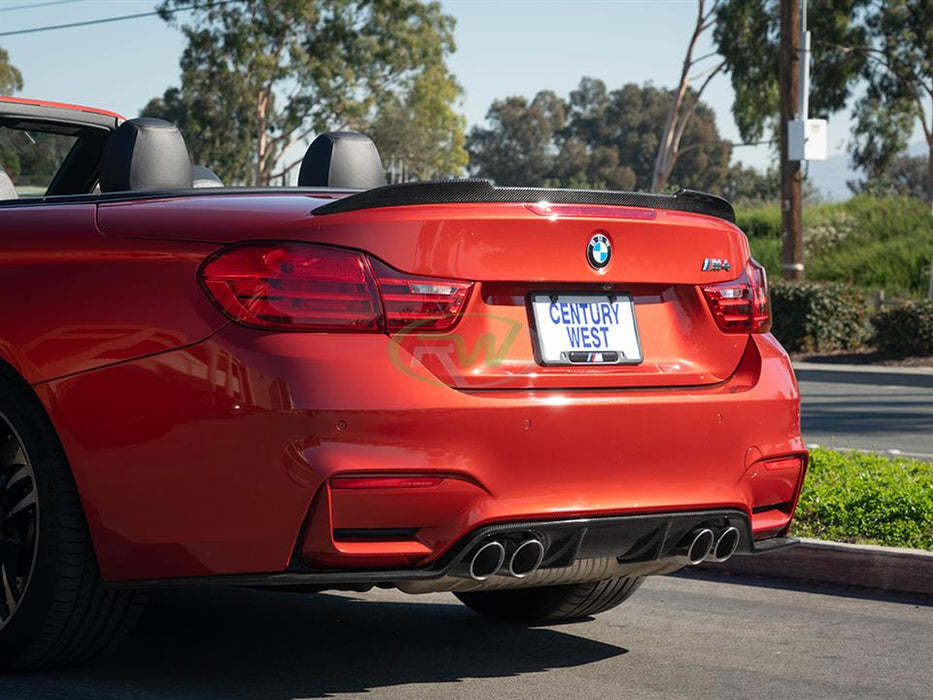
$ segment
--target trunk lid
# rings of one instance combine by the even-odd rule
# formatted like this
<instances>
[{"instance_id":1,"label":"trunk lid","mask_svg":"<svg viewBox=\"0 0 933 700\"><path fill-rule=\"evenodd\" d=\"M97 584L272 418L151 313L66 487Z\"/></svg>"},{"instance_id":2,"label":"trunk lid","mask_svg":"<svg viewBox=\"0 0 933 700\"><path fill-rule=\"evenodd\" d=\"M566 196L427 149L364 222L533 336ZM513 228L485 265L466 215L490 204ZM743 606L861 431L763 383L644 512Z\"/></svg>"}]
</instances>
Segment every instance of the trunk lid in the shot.
<instances>
[{"instance_id":1,"label":"trunk lid","mask_svg":"<svg viewBox=\"0 0 933 700\"><path fill-rule=\"evenodd\" d=\"M417 366L425 366L439 382L461 389L591 389L701 386L724 381L736 370L749 336L720 332L699 286L735 279L750 256L746 238L733 223L714 216L657 208L596 205L579 207L508 202L431 204L366 208L315 216L311 210L327 202L301 195L268 194L181 198L168 201L101 204L98 224L105 235L182 238L226 243L261 239L306 241L363 250L394 268L413 275L471 281L474 285L460 321L449 332L429 333L413 328L394 334L388 353L400 371L423 377ZM617 304L608 311L625 314L630 299L641 357L626 364L547 364L532 299L554 300L557 316L565 315L568 337L586 325L581 303ZM593 237L604 237L613 251L607 265L596 269L587 256Z\"/></svg>"},{"instance_id":2,"label":"trunk lid","mask_svg":"<svg viewBox=\"0 0 933 700\"><path fill-rule=\"evenodd\" d=\"M425 365L440 382L463 389L570 389L709 385L726 380L735 370L747 345L748 335L721 333L699 286L735 279L750 255L745 237L735 225L709 216L653 209L651 218L640 216L644 210L607 216L541 216L523 204L451 204L378 209L329 215L314 240L364 249L394 267L413 274L472 281L475 285L459 323L448 333L425 333L415 327L394 335L393 362L415 376L414 366ZM533 299L552 299L559 305L549 312L571 322L555 330L572 335L589 324L581 301L603 306L613 298L631 302L641 357L624 364L547 364L541 319L533 310ZM587 249L593 237L606 237L613 255L603 269L595 269L588 259ZM597 348L589 346L577 336L577 350L595 353ZM613 313L626 311L616 306Z\"/></svg>"}]
</instances>

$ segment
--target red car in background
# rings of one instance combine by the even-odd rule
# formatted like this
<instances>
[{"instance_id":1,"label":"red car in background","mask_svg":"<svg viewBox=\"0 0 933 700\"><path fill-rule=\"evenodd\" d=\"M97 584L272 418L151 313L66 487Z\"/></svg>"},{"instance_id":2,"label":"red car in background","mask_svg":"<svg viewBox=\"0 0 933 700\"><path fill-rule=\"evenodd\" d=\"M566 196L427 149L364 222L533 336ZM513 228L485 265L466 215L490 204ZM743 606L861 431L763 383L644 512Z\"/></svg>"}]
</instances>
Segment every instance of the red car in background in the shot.
<instances>
[{"instance_id":1,"label":"red car in background","mask_svg":"<svg viewBox=\"0 0 933 700\"><path fill-rule=\"evenodd\" d=\"M470 180L387 185L373 142L349 131L323 135L309 147L296 188L225 188L208 169L192 168L182 136L171 123L58 104L0 97L0 340L0 667L9 670L85 661L99 654L133 623L147 588L210 583L302 590L396 588L412 593L450 591L480 613L531 623L580 618L614 607L630 596L645 576L793 544L787 534L808 460L800 435L798 389L787 355L771 334L767 283L726 200L687 190L673 195L511 188Z\"/></svg>"}]
</instances>

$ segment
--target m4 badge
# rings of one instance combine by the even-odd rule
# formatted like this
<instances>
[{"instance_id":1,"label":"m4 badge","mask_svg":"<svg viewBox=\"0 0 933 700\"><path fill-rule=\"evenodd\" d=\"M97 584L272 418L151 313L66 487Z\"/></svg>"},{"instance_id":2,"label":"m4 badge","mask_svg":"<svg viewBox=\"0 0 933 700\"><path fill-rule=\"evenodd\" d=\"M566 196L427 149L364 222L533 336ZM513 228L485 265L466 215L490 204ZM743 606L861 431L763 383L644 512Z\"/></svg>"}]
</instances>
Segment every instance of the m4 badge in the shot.
<instances>
[{"instance_id":1,"label":"m4 badge","mask_svg":"<svg viewBox=\"0 0 933 700\"><path fill-rule=\"evenodd\" d=\"M702 265L702 271L728 271L732 269L728 259L710 258L705 258Z\"/></svg>"}]
</instances>

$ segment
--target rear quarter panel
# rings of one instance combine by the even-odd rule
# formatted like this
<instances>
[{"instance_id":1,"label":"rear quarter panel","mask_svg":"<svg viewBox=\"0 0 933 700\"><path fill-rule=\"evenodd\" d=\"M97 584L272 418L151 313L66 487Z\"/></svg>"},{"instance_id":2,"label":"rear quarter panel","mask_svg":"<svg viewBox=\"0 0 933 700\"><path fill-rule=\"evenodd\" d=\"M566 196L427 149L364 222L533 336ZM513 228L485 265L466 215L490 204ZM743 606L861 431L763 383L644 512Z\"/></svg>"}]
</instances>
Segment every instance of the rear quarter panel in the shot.
<instances>
[{"instance_id":1,"label":"rear quarter panel","mask_svg":"<svg viewBox=\"0 0 933 700\"><path fill-rule=\"evenodd\" d=\"M32 384L196 343L224 324L225 320L204 295L197 282L197 265L217 246L181 241L160 242L107 238L97 230L95 203L0 207L0 313L0 356Z\"/></svg>"}]
</instances>

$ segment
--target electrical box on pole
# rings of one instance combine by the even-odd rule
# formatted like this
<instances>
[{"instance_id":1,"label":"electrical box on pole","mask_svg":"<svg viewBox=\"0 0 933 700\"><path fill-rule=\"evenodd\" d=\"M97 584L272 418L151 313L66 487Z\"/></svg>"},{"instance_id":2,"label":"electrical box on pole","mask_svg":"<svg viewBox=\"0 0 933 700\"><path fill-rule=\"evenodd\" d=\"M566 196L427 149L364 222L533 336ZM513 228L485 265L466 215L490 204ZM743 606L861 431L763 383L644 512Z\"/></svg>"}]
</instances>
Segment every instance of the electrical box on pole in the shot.
<instances>
[{"instance_id":1,"label":"electrical box on pole","mask_svg":"<svg viewBox=\"0 0 933 700\"><path fill-rule=\"evenodd\" d=\"M811 51L811 34L806 28L807 1L803 1L800 22L800 43L799 47L800 57L799 109L795 119L788 123L788 160L793 161L825 160L827 156L828 132L826 119L808 119L809 103Z\"/></svg>"},{"instance_id":2,"label":"electrical box on pole","mask_svg":"<svg viewBox=\"0 0 933 700\"><path fill-rule=\"evenodd\" d=\"M827 121L823 119L794 119L788 123L788 160L797 161L825 160L827 158L828 138Z\"/></svg>"}]
</instances>

